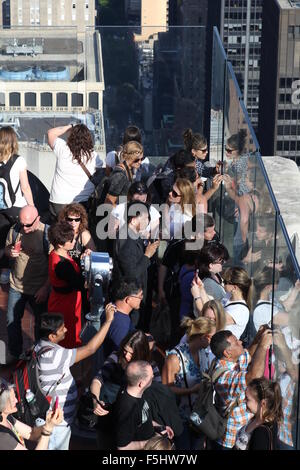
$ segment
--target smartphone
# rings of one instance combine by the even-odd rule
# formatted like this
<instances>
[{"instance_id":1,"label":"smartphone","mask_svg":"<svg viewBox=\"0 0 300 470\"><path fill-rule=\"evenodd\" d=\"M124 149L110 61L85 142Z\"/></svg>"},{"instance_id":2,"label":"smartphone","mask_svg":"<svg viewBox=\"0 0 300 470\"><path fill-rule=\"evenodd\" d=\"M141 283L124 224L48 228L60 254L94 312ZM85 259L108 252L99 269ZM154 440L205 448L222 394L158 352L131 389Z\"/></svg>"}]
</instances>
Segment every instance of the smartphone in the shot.
<instances>
[{"instance_id":1,"label":"smartphone","mask_svg":"<svg viewBox=\"0 0 300 470\"><path fill-rule=\"evenodd\" d=\"M54 412L56 411L58 407L59 401L58 397L56 397L53 409L53 413Z\"/></svg>"},{"instance_id":2,"label":"smartphone","mask_svg":"<svg viewBox=\"0 0 300 470\"><path fill-rule=\"evenodd\" d=\"M112 406L112 404L108 403L101 402L101 406L104 410L109 411L111 410Z\"/></svg>"},{"instance_id":3,"label":"smartphone","mask_svg":"<svg viewBox=\"0 0 300 470\"><path fill-rule=\"evenodd\" d=\"M14 250L18 252L20 252L21 248L21 242L20 240L16 242L14 246Z\"/></svg>"}]
</instances>

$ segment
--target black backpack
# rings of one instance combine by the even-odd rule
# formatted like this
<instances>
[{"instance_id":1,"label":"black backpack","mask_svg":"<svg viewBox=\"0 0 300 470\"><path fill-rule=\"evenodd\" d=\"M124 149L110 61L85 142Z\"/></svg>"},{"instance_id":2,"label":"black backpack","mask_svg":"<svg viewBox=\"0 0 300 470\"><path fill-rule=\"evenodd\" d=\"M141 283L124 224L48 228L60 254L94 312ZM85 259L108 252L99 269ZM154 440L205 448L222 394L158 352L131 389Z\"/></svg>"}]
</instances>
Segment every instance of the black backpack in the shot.
<instances>
[{"instance_id":1,"label":"black backpack","mask_svg":"<svg viewBox=\"0 0 300 470\"><path fill-rule=\"evenodd\" d=\"M203 434L211 440L214 441L221 438L224 434L226 424L228 417L232 410L237 404L237 400L230 404L223 415L220 414L214 403L214 385L218 379L227 369L223 368L219 368L214 371L214 361L213 361L208 371L202 373L202 379L200 383L200 389L196 400L193 406L191 415L189 417L189 424L196 433Z\"/></svg>"},{"instance_id":2,"label":"black backpack","mask_svg":"<svg viewBox=\"0 0 300 470\"><path fill-rule=\"evenodd\" d=\"M19 156L15 154L9 159L7 163L1 165L0 168L0 210L4 210L13 207L16 199L16 194L18 190L20 185L20 181L19 181L15 190L14 191L11 183L10 174L11 169Z\"/></svg>"},{"instance_id":3,"label":"black backpack","mask_svg":"<svg viewBox=\"0 0 300 470\"><path fill-rule=\"evenodd\" d=\"M50 347L45 347L36 353L33 348L23 354L23 356L20 361L16 365L12 373L11 381L15 386L16 395L18 400L17 407L17 411L14 415L15 418L30 426L35 426L35 420L38 416L33 416L25 397L27 388L31 390L35 396L37 406L40 411L38 417L44 419L51 403L51 396L45 394L40 385L38 366L37 362L40 355L54 349ZM57 387L59 381L56 384Z\"/></svg>"}]
</instances>

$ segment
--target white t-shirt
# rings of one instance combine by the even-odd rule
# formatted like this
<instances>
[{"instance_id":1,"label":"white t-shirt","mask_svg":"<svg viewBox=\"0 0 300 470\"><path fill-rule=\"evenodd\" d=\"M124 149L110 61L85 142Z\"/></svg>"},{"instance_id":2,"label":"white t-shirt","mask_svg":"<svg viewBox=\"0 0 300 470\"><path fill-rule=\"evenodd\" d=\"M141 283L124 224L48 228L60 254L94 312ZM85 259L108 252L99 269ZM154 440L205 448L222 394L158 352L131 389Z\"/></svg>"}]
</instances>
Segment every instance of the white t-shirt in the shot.
<instances>
[{"instance_id":1,"label":"white t-shirt","mask_svg":"<svg viewBox=\"0 0 300 470\"><path fill-rule=\"evenodd\" d=\"M179 210L178 205L171 205L169 209L170 223L170 237L181 238L182 238L183 234L183 229L184 225L187 221L191 221L193 216L189 214L185 213L182 213L180 209Z\"/></svg>"},{"instance_id":2,"label":"white t-shirt","mask_svg":"<svg viewBox=\"0 0 300 470\"><path fill-rule=\"evenodd\" d=\"M224 329L231 331L233 335L235 335L238 340L244 331L249 320L249 314L250 314L248 306L244 300L236 301L232 301L228 300L224 306L224 310L232 317L236 324L226 325Z\"/></svg>"},{"instance_id":3,"label":"white t-shirt","mask_svg":"<svg viewBox=\"0 0 300 470\"><path fill-rule=\"evenodd\" d=\"M27 169L27 164L25 160L22 156L18 156L10 171L10 179L13 190L16 191L16 189L20 181L20 172L21 172ZM26 199L24 197L20 185L16 193L16 199L14 204L13 207L19 207L21 208L27 205ZM8 161L3 161L4 164Z\"/></svg>"},{"instance_id":4,"label":"white t-shirt","mask_svg":"<svg viewBox=\"0 0 300 470\"><path fill-rule=\"evenodd\" d=\"M253 315L253 320L255 328L258 332L259 327L262 325L267 324L271 321L272 309L272 302L268 301L259 300L254 310ZM278 308L275 304L274 307L273 314L274 316L279 312Z\"/></svg>"},{"instance_id":5,"label":"white t-shirt","mask_svg":"<svg viewBox=\"0 0 300 470\"><path fill-rule=\"evenodd\" d=\"M95 186L90 181L86 174L79 164L75 161L73 159L72 153L64 140L60 138L56 138L53 150L57 158L55 170L50 195L50 201L54 203L65 204L76 202L87 201L89 197L94 190ZM87 163L85 165L91 174L94 174L96 168L102 167L103 163L99 156L96 152L93 152L91 160Z\"/></svg>"},{"instance_id":6,"label":"white t-shirt","mask_svg":"<svg viewBox=\"0 0 300 470\"><path fill-rule=\"evenodd\" d=\"M121 203L116 206L111 212L112 216L119 220L119 227L123 226L125 222L124 215L125 211L126 203ZM155 208L151 205L150 208L150 222L152 224L158 221L161 216L157 209ZM147 228L148 232L150 229L150 224L149 224ZM139 202L138 200L137 203Z\"/></svg>"}]
</instances>

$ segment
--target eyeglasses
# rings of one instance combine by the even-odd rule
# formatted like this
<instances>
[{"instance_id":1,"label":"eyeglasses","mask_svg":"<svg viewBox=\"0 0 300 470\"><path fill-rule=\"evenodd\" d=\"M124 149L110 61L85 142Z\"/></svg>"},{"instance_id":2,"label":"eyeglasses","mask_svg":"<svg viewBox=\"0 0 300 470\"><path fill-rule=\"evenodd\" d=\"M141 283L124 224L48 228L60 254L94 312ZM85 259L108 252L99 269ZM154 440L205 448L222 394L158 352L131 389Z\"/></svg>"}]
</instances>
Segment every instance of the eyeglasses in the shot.
<instances>
[{"instance_id":1,"label":"eyeglasses","mask_svg":"<svg viewBox=\"0 0 300 470\"><path fill-rule=\"evenodd\" d=\"M204 153L208 151L208 147L206 147L202 149L199 149L200 151Z\"/></svg>"},{"instance_id":2,"label":"eyeglasses","mask_svg":"<svg viewBox=\"0 0 300 470\"><path fill-rule=\"evenodd\" d=\"M177 197L181 197L181 195L177 193L173 188L171 193L172 195L172 197L176 198Z\"/></svg>"},{"instance_id":3,"label":"eyeglasses","mask_svg":"<svg viewBox=\"0 0 300 470\"><path fill-rule=\"evenodd\" d=\"M133 162L134 163L136 163L144 160L145 159L144 155L143 157L135 159Z\"/></svg>"},{"instance_id":4,"label":"eyeglasses","mask_svg":"<svg viewBox=\"0 0 300 470\"><path fill-rule=\"evenodd\" d=\"M225 260L223 259L219 260L218 260L213 263L214 264L219 264L223 265L225 262Z\"/></svg>"},{"instance_id":5,"label":"eyeglasses","mask_svg":"<svg viewBox=\"0 0 300 470\"><path fill-rule=\"evenodd\" d=\"M225 147L225 151L230 154L234 152L235 150L236 149L231 149L227 147Z\"/></svg>"},{"instance_id":6,"label":"eyeglasses","mask_svg":"<svg viewBox=\"0 0 300 470\"><path fill-rule=\"evenodd\" d=\"M141 296L133 295L128 296L130 297L137 298L137 299L142 300L143 298L143 293Z\"/></svg>"},{"instance_id":7,"label":"eyeglasses","mask_svg":"<svg viewBox=\"0 0 300 470\"><path fill-rule=\"evenodd\" d=\"M39 216L35 216L37 217L33 220L33 222L29 224L26 224L20 223L20 225L23 229L24 227L28 228L32 227L35 222Z\"/></svg>"},{"instance_id":8,"label":"eyeglasses","mask_svg":"<svg viewBox=\"0 0 300 470\"><path fill-rule=\"evenodd\" d=\"M72 221L79 222L81 221L81 217L74 218L70 217L66 217L66 220L69 222L74 222Z\"/></svg>"}]
</instances>

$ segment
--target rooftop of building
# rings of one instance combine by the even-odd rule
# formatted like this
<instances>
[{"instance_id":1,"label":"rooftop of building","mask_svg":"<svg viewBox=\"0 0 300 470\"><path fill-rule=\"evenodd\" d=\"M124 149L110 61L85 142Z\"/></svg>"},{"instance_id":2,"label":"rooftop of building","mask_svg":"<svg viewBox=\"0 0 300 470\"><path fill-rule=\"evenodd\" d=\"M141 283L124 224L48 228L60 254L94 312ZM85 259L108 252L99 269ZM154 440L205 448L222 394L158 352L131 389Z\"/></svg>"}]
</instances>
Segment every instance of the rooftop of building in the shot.
<instances>
[{"instance_id":1,"label":"rooftop of building","mask_svg":"<svg viewBox=\"0 0 300 470\"><path fill-rule=\"evenodd\" d=\"M281 8L283 9L300 8L300 1L298 0L277 0L278 3Z\"/></svg>"},{"instance_id":2,"label":"rooftop of building","mask_svg":"<svg viewBox=\"0 0 300 470\"><path fill-rule=\"evenodd\" d=\"M91 29L87 31L82 40L75 35L73 30L69 30L69 35L65 32L60 30L54 31L46 31L42 34L32 30L25 30L21 35L19 30L2 30L0 34L0 72L6 76L0 80L11 81L22 81L22 71L24 71L24 81L72 81L103 82L103 76L101 52L101 41L99 33ZM85 73L80 73L80 71L85 69ZM65 74L61 73L65 70ZM20 76L16 75L18 72Z\"/></svg>"}]
</instances>

